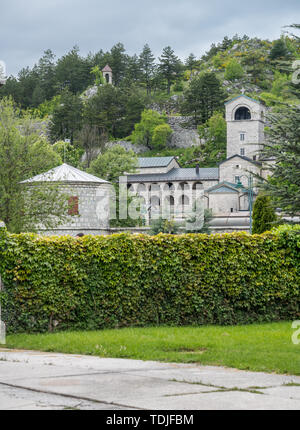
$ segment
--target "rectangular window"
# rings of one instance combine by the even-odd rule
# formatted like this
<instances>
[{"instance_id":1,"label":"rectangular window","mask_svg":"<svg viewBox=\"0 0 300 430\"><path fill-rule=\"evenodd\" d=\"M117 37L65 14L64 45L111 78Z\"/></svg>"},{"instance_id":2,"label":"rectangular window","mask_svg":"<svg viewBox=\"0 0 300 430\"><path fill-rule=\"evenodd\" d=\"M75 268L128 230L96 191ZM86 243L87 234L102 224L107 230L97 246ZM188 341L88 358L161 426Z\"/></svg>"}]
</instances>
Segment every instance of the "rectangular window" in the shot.
<instances>
[{"instance_id":1,"label":"rectangular window","mask_svg":"<svg viewBox=\"0 0 300 430\"><path fill-rule=\"evenodd\" d=\"M235 176L235 183L239 183L240 181L240 176Z\"/></svg>"},{"instance_id":2,"label":"rectangular window","mask_svg":"<svg viewBox=\"0 0 300 430\"><path fill-rule=\"evenodd\" d=\"M240 141L245 141L245 133L240 133Z\"/></svg>"},{"instance_id":3,"label":"rectangular window","mask_svg":"<svg viewBox=\"0 0 300 430\"><path fill-rule=\"evenodd\" d=\"M79 199L77 196L73 196L68 199L68 215L74 216L79 215Z\"/></svg>"},{"instance_id":4,"label":"rectangular window","mask_svg":"<svg viewBox=\"0 0 300 430\"><path fill-rule=\"evenodd\" d=\"M241 156L245 156L245 149L243 148L240 149L240 154Z\"/></svg>"}]
</instances>

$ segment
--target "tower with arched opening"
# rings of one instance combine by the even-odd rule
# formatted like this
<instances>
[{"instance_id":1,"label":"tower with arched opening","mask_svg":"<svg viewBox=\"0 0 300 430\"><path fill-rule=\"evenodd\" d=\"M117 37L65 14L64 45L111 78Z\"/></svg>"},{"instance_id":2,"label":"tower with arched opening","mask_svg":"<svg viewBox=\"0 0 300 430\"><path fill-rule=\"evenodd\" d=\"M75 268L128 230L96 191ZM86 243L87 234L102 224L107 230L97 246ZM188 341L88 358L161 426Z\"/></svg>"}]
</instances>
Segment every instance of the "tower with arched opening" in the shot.
<instances>
[{"instance_id":1,"label":"tower with arched opening","mask_svg":"<svg viewBox=\"0 0 300 430\"><path fill-rule=\"evenodd\" d=\"M112 70L109 65L106 65L102 71L103 76L106 82L107 83L112 85L113 83L113 77Z\"/></svg>"},{"instance_id":2,"label":"tower with arched opening","mask_svg":"<svg viewBox=\"0 0 300 430\"><path fill-rule=\"evenodd\" d=\"M264 140L265 115L266 109L264 105L258 101L244 95L235 98L226 103L227 138L227 158L237 155L244 156L256 161L259 151L262 147Z\"/></svg>"}]
</instances>

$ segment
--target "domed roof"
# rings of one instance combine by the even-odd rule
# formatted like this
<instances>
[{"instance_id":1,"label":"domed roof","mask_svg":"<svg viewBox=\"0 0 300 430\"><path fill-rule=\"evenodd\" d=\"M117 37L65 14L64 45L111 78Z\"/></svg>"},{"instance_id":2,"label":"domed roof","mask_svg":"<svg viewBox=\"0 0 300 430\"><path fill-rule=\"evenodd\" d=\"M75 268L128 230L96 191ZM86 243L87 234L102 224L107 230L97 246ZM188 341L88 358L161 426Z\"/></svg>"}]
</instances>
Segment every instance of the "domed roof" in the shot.
<instances>
[{"instance_id":1,"label":"domed roof","mask_svg":"<svg viewBox=\"0 0 300 430\"><path fill-rule=\"evenodd\" d=\"M82 171L69 165L65 163L61 165L46 172L29 179L21 182L22 184L31 183L52 182L77 183L90 183L98 184L102 183L105 184L109 184L109 182L97 177Z\"/></svg>"}]
</instances>

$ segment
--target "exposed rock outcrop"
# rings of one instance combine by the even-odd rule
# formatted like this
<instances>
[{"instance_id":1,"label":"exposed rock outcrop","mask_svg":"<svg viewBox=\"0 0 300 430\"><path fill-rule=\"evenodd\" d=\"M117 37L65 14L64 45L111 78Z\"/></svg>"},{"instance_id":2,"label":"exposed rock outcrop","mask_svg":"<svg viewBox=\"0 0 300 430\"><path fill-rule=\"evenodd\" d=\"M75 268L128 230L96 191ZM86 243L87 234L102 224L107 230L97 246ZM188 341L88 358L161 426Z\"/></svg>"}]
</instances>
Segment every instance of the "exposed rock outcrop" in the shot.
<instances>
[{"instance_id":1,"label":"exposed rock outcrop","mask_svg":"<svg viewBox=\"0 0 300 430\"><path fill-rule=\"evenodd\" d=\"M168 119L168 123L173 131L168 146L170 147L185 148L193 146L197 146L201 144L198 132L193 122L193 117L173 116L169 116Z\"/></svg>"}]
</instances>

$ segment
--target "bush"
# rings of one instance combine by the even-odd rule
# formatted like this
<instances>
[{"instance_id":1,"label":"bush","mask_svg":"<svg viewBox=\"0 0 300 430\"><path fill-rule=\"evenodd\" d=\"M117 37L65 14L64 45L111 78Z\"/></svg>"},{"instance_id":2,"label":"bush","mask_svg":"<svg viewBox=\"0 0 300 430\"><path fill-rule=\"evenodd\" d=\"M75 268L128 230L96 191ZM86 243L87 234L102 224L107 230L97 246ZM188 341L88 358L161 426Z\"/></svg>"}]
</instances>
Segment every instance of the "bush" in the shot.
<instances>
[{"instance_id":1,"label":"bush","mask_svg":"<svg viewBox=\"0 0 300 430\"><path fill-rule=\"evenodd\" d=\"M224 76L226 80L231 80L240 79L243 77L244 73L243 67L241 65L236 59L231 59L233 60L230 60L226 67L225 74Z\"/></svg>"},{"instance_id":2,"label":"bush","mask_svg":"<svg viewBox=\"0 0 300 430\"><path fill-rule=\"evenodd\" d=\"M260 234L265 232L269 230L273 227L275 222L276 222L277 218L275 211L271 204L271 200L269 196L265 195L259 195L256 200L254 205L253 212L253 234Z\"/></svg>"},{"instance_id":3,"label":"bush","mask_svg":"<svg viewBox=\"0 0 300 430\"><path fill-rule=\"evenodd\" d=\"M300 271L299 252L300 243L299 236L283 233L258 235L252 236L246 233L207 235L201 234L168 235L162 234L155 236L122 234L103 237L86 236L82 238L62 237L43 237L32 234L12 235L0 229L0 270L5 287L2 294L3 308L2 318L6 323L9 332L41 332L49 330L78 329L98 329L116 327L158 325L231 324L296 319L300 317L299 298Z\"/></svg>"}]
</instances>

